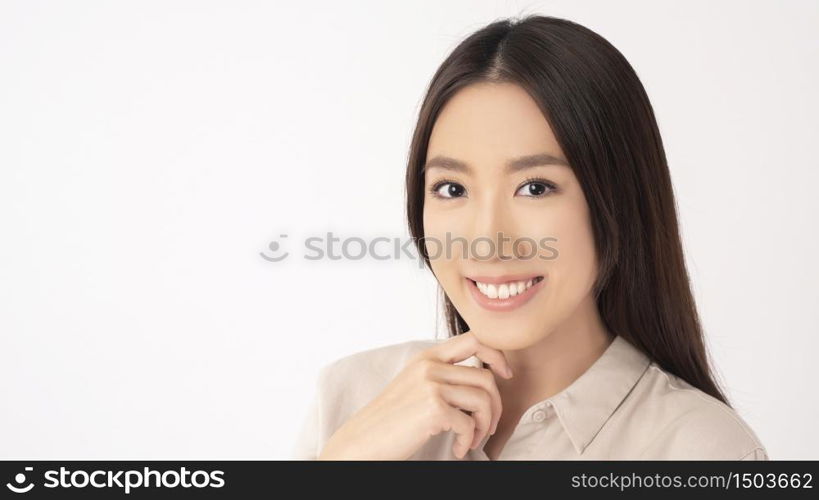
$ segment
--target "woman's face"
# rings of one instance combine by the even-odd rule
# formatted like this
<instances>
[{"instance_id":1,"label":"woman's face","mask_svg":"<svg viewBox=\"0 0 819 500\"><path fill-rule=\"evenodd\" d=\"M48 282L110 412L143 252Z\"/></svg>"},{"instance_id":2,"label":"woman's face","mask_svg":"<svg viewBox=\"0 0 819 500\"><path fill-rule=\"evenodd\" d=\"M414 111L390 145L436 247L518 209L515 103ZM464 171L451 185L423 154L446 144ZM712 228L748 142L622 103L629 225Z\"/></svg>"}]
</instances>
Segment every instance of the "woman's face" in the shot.
<instances>
[{"instance_id":1,"label":"woman's face","mask_svg":"<svg viewBox=\"0 0 819 500\"><path fill-rule=\"evenodd\" d=\"M434 124L426 157L424 211L424 237L433 272L449 298L481 342L499 349L522 349L541 341L562 324L570 324L575 315L587 312L597 268L588 207L582 190L547 122L534 100L519 86L509 83L482 83L464 87L450 99Z\"/></svg>"}]
</instances>

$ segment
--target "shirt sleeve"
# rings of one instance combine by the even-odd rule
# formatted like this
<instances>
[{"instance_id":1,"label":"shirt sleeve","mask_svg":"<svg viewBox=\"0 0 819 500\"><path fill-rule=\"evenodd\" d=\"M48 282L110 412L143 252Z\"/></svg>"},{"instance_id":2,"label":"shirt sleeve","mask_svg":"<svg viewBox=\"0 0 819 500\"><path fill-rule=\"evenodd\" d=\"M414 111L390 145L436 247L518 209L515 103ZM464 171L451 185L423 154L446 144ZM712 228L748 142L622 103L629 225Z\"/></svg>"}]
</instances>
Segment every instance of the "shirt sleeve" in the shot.
<instances>
[{"instance_id":1,"label":"shirt sleeve","mask_svg":"<svg viewBox=\"0 0 819 500\"><path fill-rule=\"evenodd\" d=\"M662 432L653 437L651 445L640 454L641 459L678 460L715 460L726 461L749 460L768 460L765 447L756 434L735 410L712 398L706 398L689 390L688 395L693 397L685 402L684 413L667 424Z\"/></svg>"},{"instance_id":2,"label":"shirt sleeve","mask_svg":"<svg viewBox=\"0 0 819 500\"><path fill-rule=\"evenodd\" d=\"M326 389L325 385L326 373L328 369L328 365L324 365L320 370L315 388L314 387L312 399L308 406L306 417L302 422L299 429L293 446L291 450L291 458L294 460L316 460L321 453L320 444L322 414L322 403L323 395Z\"/></svg>"},{"instance_id":3,"label":"shirt sleeve","mask_svg":"<svg viewBox=\"0 0 819 500\"><path fill-rule=\"evenodd\" d=\"M769 461L770 459L765 448L763 447L758 447L753 450L747 454L741 457L740 460L745 461Z\"/></svg>"}]
</instances>

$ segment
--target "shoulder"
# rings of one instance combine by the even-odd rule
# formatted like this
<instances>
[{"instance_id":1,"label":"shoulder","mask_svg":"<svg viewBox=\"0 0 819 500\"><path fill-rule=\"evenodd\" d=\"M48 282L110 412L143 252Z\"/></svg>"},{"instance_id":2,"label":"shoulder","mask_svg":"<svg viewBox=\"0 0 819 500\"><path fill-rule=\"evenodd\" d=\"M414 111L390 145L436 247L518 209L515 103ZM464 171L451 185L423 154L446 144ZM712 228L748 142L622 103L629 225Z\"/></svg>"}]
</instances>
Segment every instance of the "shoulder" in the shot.
<instances>
[{"instance_id":1,"label":"shoulder","mask_svg":"<svg viewBox=\"0 0 819 500\"><path fill-rule=\"evenodd\" d=\"M408 360L417 352L433 346L440 341L415 339L402 342L383 345L343 355L324 365L319 369L318 382L318 394L322 406L334 414L335 420L341 421L376 397L403 368Z\"/></svg>"},{"instance_id":2,"label":"shoulder","mask_svg":"<svg viewBox=\"0 0 819 500\"><path fill-rule=\"evenodd\" d=\"M321 377L373 377L380 378L393 376L399 372L407 361L416 353L433 346L442 341L431 339L415 339L402 342L387 344L355 352L339 357L321 367Z\"/></svg>"},{"instance_id":3,"label":"shoulder","mask_svg":"<svg viewBox=\"0 0 819 500\"><path fill-rule=\"evenodd\" d=\"M767 451L754 431L735 409L651 362L636 396L644 402L642 412L647 419L648 427L652 427L651 440L643 455L672 459L736 460L743 459L768 459Z\"/></svg>"},{"instance_id":4,"label":"shoulder","mask_svg":"<svg viewBox=\"0 0 819 500\"><path fill-rule=\"evenodd\" d=\"M403 342L385 345L359 351L339 357L319 368L318 379L313 401L292 450L292 457L300 459L315 459L334 432L354 413L378 395L389 382L402 368L410 356L441 341L431 340L410 340Z\"/></svg>"}]
</instances>

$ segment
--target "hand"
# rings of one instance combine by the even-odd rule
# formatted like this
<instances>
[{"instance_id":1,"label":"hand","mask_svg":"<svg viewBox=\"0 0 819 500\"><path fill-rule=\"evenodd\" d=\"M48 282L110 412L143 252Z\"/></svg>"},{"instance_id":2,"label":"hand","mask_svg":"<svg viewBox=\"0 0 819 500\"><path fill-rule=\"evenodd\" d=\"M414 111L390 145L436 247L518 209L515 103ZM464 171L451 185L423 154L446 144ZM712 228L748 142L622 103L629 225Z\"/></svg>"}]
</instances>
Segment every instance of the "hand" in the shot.
<instances>
[{"instance_id":1,"label":"hand","mask_svg":"<svg viewBox=\"0 0 819 500\"><path fill-rule=\"evenodd\" d=\"M452 429L457 435L452 451L457 458L463 458L470 448L475 448L487 434L495 433L502 410L501 400L493 372L507 379L513 376L503 352L480 343L472 332L466 332L414 355L381 393L347 420L329 439L318 459L323 460L406 460L433 436ZM474 355L489 365L490 369L454 365Z\"/></svg>"}]
</instances>

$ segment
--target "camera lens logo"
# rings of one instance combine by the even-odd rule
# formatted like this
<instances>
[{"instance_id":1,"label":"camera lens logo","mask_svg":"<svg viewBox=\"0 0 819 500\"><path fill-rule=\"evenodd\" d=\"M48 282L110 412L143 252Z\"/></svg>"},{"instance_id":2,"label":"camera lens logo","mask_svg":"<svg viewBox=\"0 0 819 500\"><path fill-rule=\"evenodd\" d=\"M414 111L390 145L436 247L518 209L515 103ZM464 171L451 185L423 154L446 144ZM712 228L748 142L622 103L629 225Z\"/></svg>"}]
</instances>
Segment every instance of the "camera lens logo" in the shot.
<instances>
[{"instance_id":1,"label":"camera lens logo","mask_svg":"<svg viewBox=\"0 0 819 500\"><path fill-rule=\"evenodd\" d=\"M11 483L7 483L7 487L12 491L16 493L27 493L34 487L34 483L30 483L24 486L23 485L26 481L26 477L24 473L19 473L15 475L15 479L16 483L21 486L16 486ZM33 467L25 467L25 471L29 472L33 471Z\"/></svg>"}]
</instances>

